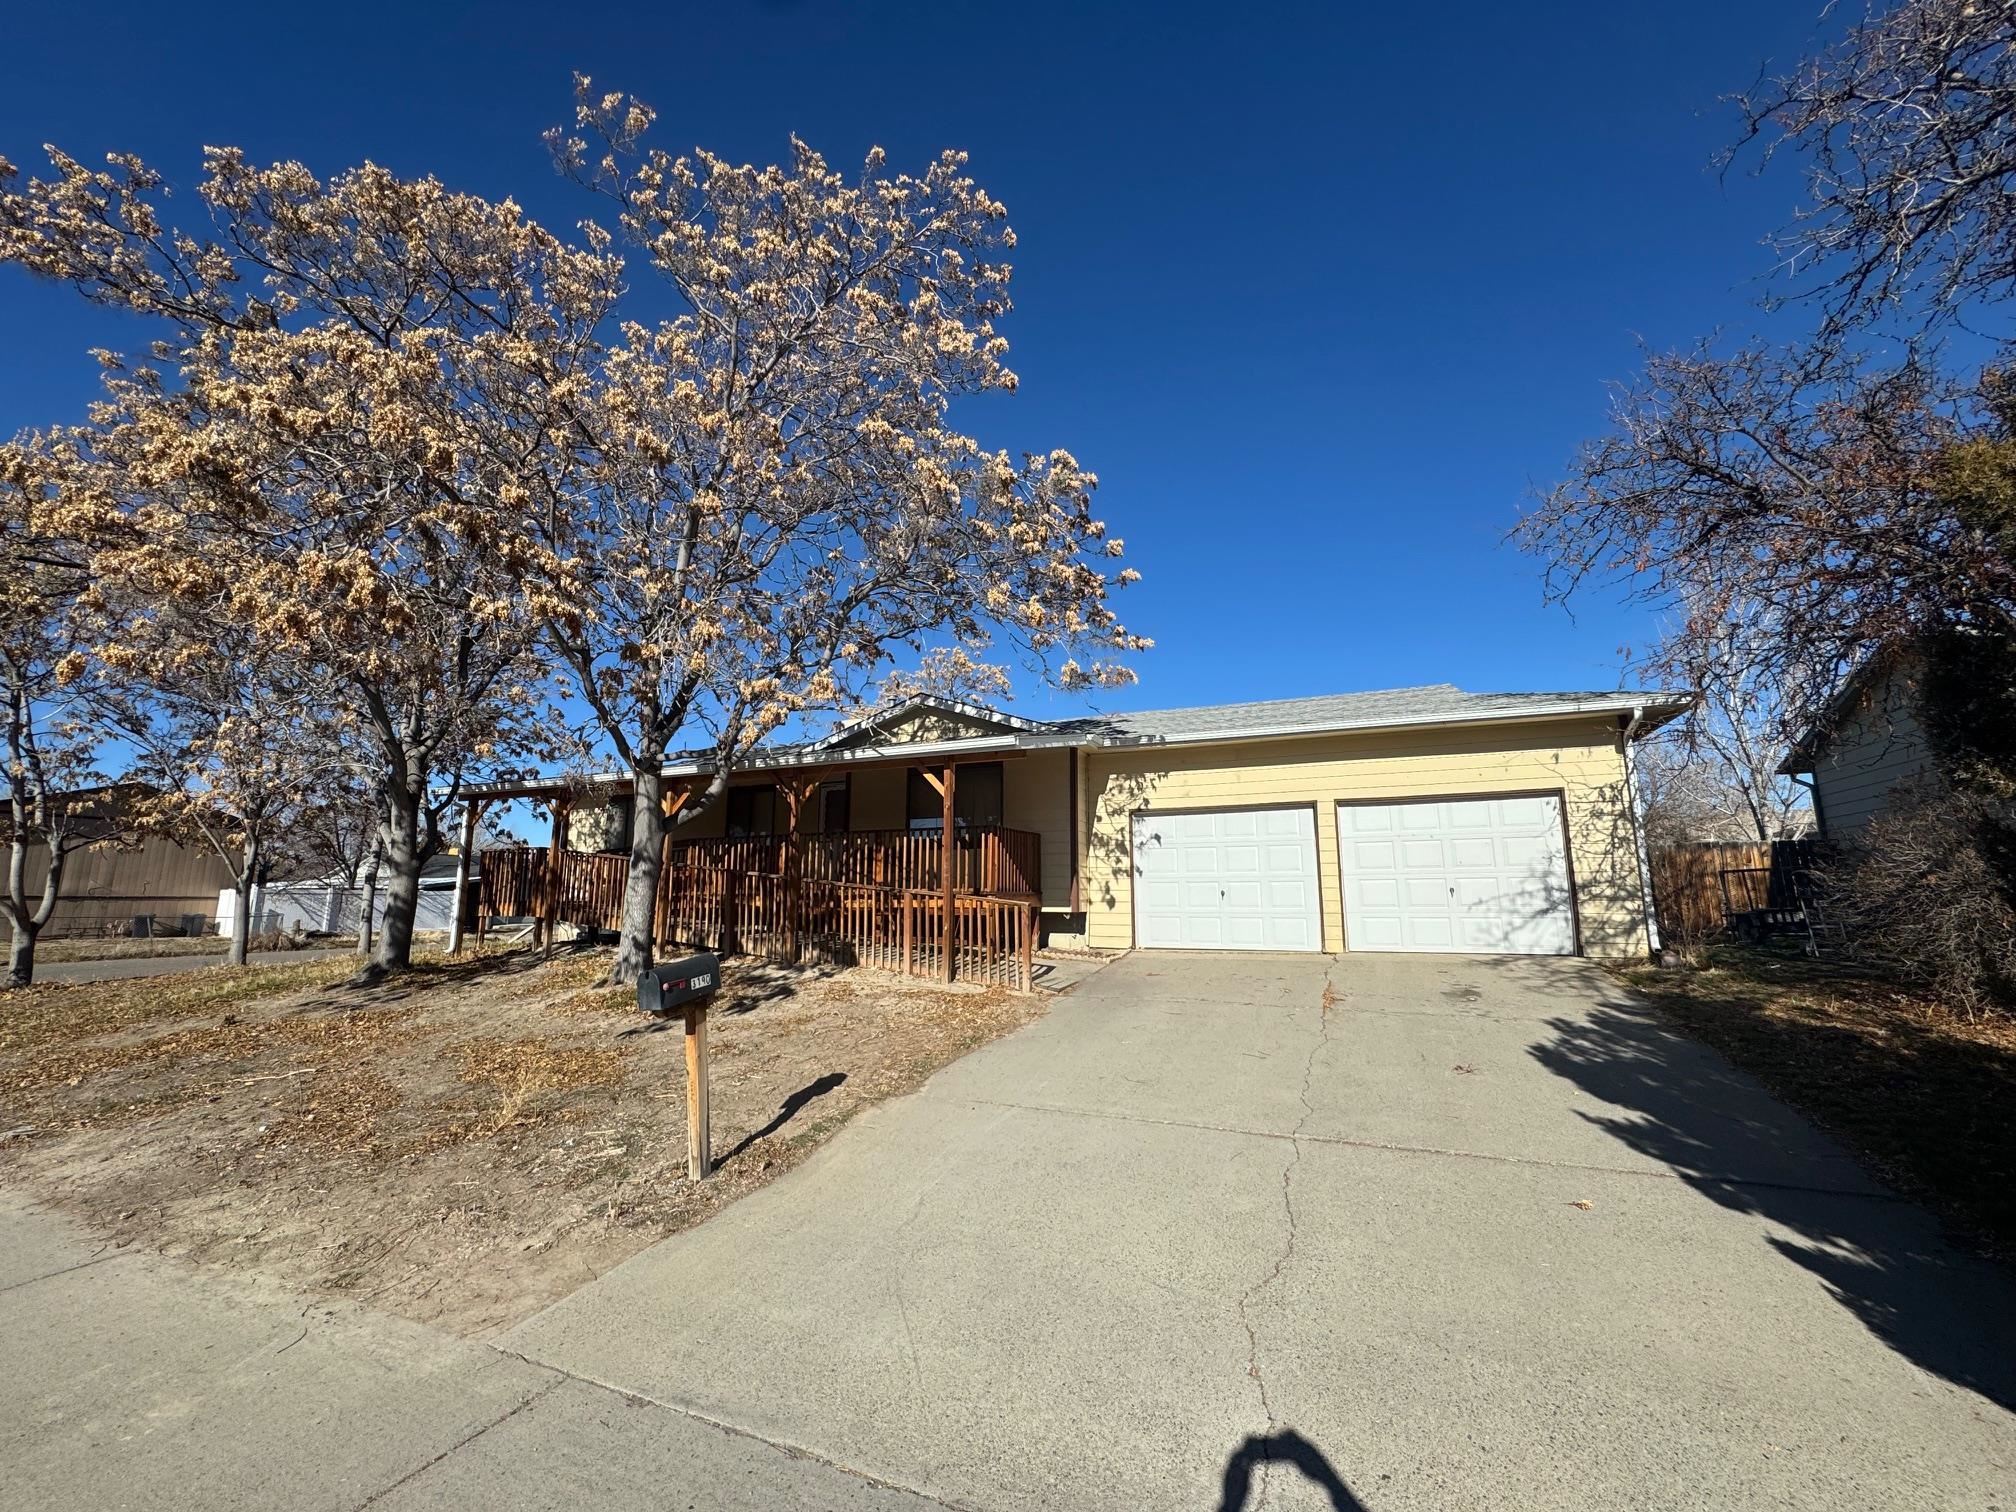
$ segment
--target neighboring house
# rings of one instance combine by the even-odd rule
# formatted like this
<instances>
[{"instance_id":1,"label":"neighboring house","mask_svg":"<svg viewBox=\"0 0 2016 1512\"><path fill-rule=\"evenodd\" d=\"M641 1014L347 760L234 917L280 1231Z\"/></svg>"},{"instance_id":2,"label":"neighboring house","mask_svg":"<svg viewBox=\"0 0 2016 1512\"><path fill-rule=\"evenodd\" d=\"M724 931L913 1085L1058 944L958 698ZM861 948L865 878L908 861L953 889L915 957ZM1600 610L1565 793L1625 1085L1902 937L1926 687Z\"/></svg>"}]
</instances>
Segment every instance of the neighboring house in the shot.
<instances>
[{"instance_id":1,"label":"neighboring house","mask_svg":"<svg viewBox=\"0 0 2016 1512\"><path fill-rule=\"evenodd\" d=\"M1779 767L1783 774L1809 777L1817 830L1824 839L1850 839L1887 810L1899 788L1937 779L1936 761L1918 711L1916 687L1919 662L1909 654L1894 652L1874 656L1851 676Z\"/></svg>"},{"instance_id":2,"label":"neighboring house","mask_svg":"<svg viewBox=\"0 0 2016 1512\"><path fill-rule=\"evenodd\" d=\"M362 918L365 890L333 876L270 882L253 888L253 934L302 932L354 935ZM429 858L421 867L415 929L422 931L446 931L453 914L458 857L446 850ZM237 897L228 886L216 898L218 934L231 935ZM387 899L385 889L379 887L374 902L374 929L383 922ZM480 871L472 867L472 880L480 881Z\"/></svg>"},{"instance_id":3,"label":"neighboring house","mask_svg":"<svg viewBox=\"0 0 2016 1512\"><path fill-rule=\"evenodd\" d=\"M230 868L205 845L184 845L159 836L136 836L127 817L135 784L114 784L62 794L56 800L76 814L79 832L91 836L91 843L67 854L56 908L42 938L205 931L220 887L229 886ZM26 850L26 891L32 908L39 902L48 872L47 847L31 843Z\"/></svg>"},{"instance_id":4,"label":"neighboring house","mask_svg":"<svg viewBox=\"0 0 2016 1512\"><path fill-rule=\"evenodd\" d=\"M1651 949L1643 850L1630 781L1630 744L1690 706L1689 697L1661 692L1477 694L1446 685L1041 722L954 700L920 697L851 720L823 740L757 752L710 811L677 831L673 864L750 865L731 857L777 854L750 841L778 833L795 801L799 836L853 836L846 844L801 842L804 853L845 858L849 881L883 881L854 873L866 862L901 870L908 836L941 835L944 775L952 767L958 842L1000 859L975 866L971 889L1039 901L1045 938L1100 949L1154 948L1480 952L1642 957ZM615 778L497 790L571 806L573 843L625 850L627 792ZM705 783L709 763L697 757L667 762L673 790Z\"/></svg>"}]
</instances>

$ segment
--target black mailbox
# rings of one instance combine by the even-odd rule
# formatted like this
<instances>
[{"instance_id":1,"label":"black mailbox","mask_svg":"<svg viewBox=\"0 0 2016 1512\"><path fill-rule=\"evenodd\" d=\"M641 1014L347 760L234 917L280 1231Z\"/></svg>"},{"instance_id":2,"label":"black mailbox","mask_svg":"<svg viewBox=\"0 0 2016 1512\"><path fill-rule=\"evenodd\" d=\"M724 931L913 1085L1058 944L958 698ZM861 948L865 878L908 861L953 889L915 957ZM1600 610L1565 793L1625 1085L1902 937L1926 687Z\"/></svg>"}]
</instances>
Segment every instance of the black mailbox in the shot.
<instances>
[{"instance_id":1,"label":"black mailbox","mask_svg":"<svg viewBox=\"0 0 2016 1512\"><path fill-rule=\"evenodd\" d=\"M653 966L637 980L638 1008L648 1014L665 1014L697 1000L705 999L719 990L720 976L718 956L710 953L702 953Z\"/></svg>"}]
</instances>

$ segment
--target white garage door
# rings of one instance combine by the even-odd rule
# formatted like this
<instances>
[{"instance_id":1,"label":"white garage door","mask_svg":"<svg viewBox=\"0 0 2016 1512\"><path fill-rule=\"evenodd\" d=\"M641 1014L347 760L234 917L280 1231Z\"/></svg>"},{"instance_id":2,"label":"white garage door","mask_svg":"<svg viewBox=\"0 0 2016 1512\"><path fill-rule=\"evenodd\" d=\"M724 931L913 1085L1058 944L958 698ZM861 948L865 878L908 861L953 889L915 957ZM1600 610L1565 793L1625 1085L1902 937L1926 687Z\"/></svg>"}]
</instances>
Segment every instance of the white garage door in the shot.
<instances>
[{"instance_id":1,"label":"white garage door","mask_svg":"<svg viewBox=\"0 0 2016 1512\"><path fill-rule=\"evenodd\" d=\"M1478 800L1339 805L1338 818L1348 949L1358 951L1489 953L1566 955L1574 952L1574 920L1560 798L1548 796Z\"/></svg>"},{"instance_id":2,"label":"white garage door","mask_svg":"<svg viewBox=\"0 0 2016 1512\"><path fill-rule=\"evenodd\" d=\"M1137 942L1144 947L1297 951L1319 951L1321 944L1318 873L1312 809L1288 809L1134 816Z\"/></svg>"}]
</instances>

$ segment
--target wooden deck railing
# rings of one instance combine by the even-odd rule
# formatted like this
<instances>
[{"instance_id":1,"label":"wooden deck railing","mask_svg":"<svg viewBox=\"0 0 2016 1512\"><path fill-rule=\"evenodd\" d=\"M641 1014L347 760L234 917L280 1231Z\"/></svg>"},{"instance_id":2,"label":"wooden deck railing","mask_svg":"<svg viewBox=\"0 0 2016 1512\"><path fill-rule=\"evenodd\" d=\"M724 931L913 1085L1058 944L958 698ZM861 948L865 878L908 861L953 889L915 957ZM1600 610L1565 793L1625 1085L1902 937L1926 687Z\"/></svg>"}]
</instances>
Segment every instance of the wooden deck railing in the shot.
<instances>
[{"instance_id":1,"label":"wooden deck railing","mask_svg":"<svg viewBox=\"0 0 2016 1512\"><path fill-rule=\"evenodd\" d=\"M798 836L798 874L806 879L925 890L942 889L940 832L936 830L880 830ZM954 829L954 892L1008 897L1038 898L1041 887L1040 835L992 825ZM669 850L672 866L778 875L788 872L783 835L675 842Z\"/></svg>"},{"instance_id":2,"label":"wooden deck railing","mask_svg":"<svg viewBox=\"0 0 2016 1512\"><path fill-rule=\"evenodd\" d=\"M794 877L717 865L675 864L662 875L654 931L658 944L758 955L781 962L872 967L930 979L944 975L948 947L944 897L940 887L894 886L808 875ZM628 858L617 854L562 852L556 880L547 851L509 846L483 851L477 917L551 918L586 929L619 929ZM952 899L950 961L953 977L1031 991L1039 909L1034 898L959 893ZM763 860L765 841L695 842L722 847L708 855Z\"/></svg>"}]
</instances>

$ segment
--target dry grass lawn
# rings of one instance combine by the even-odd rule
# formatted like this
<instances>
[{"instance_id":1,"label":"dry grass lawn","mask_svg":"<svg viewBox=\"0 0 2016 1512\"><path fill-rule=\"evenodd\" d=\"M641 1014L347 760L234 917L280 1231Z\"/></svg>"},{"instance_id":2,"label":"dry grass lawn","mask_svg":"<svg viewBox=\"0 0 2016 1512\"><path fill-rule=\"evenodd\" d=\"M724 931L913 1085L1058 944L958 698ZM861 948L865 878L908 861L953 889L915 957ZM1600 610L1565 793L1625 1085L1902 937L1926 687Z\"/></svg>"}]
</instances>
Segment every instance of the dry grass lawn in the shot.
<instances>
[{"instance_id":1,"label":"dry grass lawn","mask_svg":"<svg viewBox=\"0 0 2016 1512\"><path fill-rule=\"evenodd\" d=\"M655 1239L695 1222L794 1165L862 1107L916 1087L943 1064L1036 1016L1042 1002L997 991L941 989L869 972L821 973L731 961L710 1022L715 1178L697 1185L685 1179L686 1111L683 1036L638 1015L631 992L596 989L604 953L543 962L523 948L456 963L426 961L412 974L363 991L343 986L351 963L322 961L84 985L47 985L0 996L0 1179L73 1213L117 1244L138 1243L203 1264L248 1268L288 1284L343 1293L388 1310L471 1334L500 1327L565 1294Z\"/></svg>"},{"instance_id":2,"label":"dry grass lawn","mask_svg":"<svg viewBox=\"0 0 2016 1512\"><path fill-rule=\"evenodd\" d=\"M2016 1260L2016 1021L2001 1016L1972 1022L1851 965L1809 959L1790 946L1773 949L1714 948L1701 969L1639 967L1624 973L1633 989L1869 1161L1891 1185L1939 1211L1960 1240Z\"/></svg>"}]
</instances>

